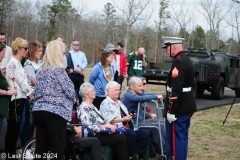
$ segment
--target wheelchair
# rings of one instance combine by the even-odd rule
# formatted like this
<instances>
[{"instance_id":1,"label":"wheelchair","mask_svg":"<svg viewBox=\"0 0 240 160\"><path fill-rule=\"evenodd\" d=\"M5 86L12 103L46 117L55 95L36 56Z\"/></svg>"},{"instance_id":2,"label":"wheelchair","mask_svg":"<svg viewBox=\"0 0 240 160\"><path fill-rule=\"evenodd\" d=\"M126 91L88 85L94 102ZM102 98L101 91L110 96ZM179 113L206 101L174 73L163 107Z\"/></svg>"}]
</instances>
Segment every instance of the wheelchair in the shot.
<instances>
[{"instance_id":1,"label":"wheelchair","mask_svg":"<svg viewBox=\"0 0 240 160\"><path fill-rule=\"evenodd\" d=\"M65 160L79 160L84 159L84 152L75 145L74 144L69 135L71 134L71 130L68 128L67 127L66 132L67 132L66 145L64 153L64 156ZM24 147L23 147L21 156L21 160L31 160L35 158L41 158L34 154L35 152L36 138L33 138L29 140Z\"/></svg>"}]
</instances>

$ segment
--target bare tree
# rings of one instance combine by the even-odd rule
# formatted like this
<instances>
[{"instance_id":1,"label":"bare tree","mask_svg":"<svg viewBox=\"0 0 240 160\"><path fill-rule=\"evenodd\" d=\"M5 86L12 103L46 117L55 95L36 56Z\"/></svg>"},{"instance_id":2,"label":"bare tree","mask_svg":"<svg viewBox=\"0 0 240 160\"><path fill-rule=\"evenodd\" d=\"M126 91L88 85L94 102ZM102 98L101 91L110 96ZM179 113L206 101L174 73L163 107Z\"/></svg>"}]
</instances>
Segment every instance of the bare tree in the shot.
<instances>
[{"instance_id":1,"label":"bare tree","mask_svg":"<svg viewBox=\"0 0 240 160\"><path fill-rule=\"evenodd\" d=\"M72 27L68 29L70 30L68 30L71 36L71 40L72 39L76 38L78 34L77 33L81 32L82 28L78 27L80 26L82 21L82 17L85 17L87 13L86 12L87 8L88 9L86 2L83 0L78 0L78 6L75 6L72 10L70 14L68 19L68 23L66 23Z\"/></svg>"},{"instance_id":2,"label":"bare tree","mask_svg":"<svg viewBox=\"0 0 240 160\"><path fill-rule=\"evenodd\" d=\"M47 7L46 2L42 1L36 1L35 6L35 7L37 11L36 11L37 13L35 19L34 17L36 25L35 28L35 39L33 40L38 40L42 42L46 41L45 40L45 36L46 32L44 28L44 26L46 26L48 21L47 18Z\"/></svg>"},{"instance_id":3,"label":"bare tree","mask_svg":"<svg viewBox=\"0 0 240 160\"><path fill-rule=\"evenodd\" d=\"M146 47L146 53L155 61L161 60L157 53L161 51L162 44L161 39L162 35L170 36L185 35L187 46L196 46L205 42L204 36L209 44L215 42L215 46L227 50L234 51L235 47L234 37L224 44L221 36L225 34L225 40L232 36L231 35L221 31L226 25L220 22L228 11L227 4L224 0L198 0L197 7L207 19L211 19L207 22L209 30L206 31L206 35L199 38L199 35L205 34L204 30L195 30L196 25L202 26L204 23L200 22L198 16L196 19L191 12L192 8L188 8L187 0L183 1L179 4L180 0L174 0L171 10L166 9L169 0L160 0L160 8L161 16L156 23L152 23L149 19L157 19L151 15L156 5L152 6L152 0L110 0L114 5L116 12L116 18L110 23L106 23L102 16L103 12L94 12L88 9L86 5L87 1L83 0L78 0L78 3L73 3L73 0L43 0L39 1L29 0L3 0L0 3L0 22L2 17L5 28L2 30L6 33L8 46L18 36L30 41L37 40L41 42L46 41L48 35L45 26L50 26L51 20L57 33L63 35L67 45L73 39L80 39L81 48L85 53L91 65L93 65L99 60L101 49L106 46L106 41L114 43L118 41L125 43L125 52L128 53L127 50L135 51L140 46ZM233 30L232 34L238 37L238 43L240 38L239 27L239 15L238 10L239 4L235 3L235 12L231 12L232 16L228 18L229 22L228 25L232 26ZM1 9L4 9L4 2L11 2L8 9L5 14ZM63 4L62 8L53 4L52 2L69 2L71 3ZM203 8L199 3L204 1L203 5L211 2L211 8ZM166 18L169 16L164 12L168 10L172 12L172 18ZM106 28L110 36L106 39ZM209 38L216 36L216 41ZM214 6L217 1L221 5ZM53 16L55 11L58 16ZM209 24L213 26L211 29ZM101 7L104 9L104 5Z\"/></svg>"},{"instance_id":4,"label":"bare tree","mask_svg":"<svg viewBox=\"0 0 240 160\"><path fill-rule=\"evenodd\" d=\"M232 38L234 38L233 35L233 30L235 30L237 34L236 35L238 40L238 44L240 44L240 4L236 4L238 5L233 5L233 8L228 16L228 18L226 20L227 24L231 26L232 28Z\"/></svg>"},{"instance_id":5,"label":"bare tree","mask_svg":"<svg viewBox=\"0 0 240 160\"><path fill-rule=\"evenodd\" d=\"M10 11L11 5L15 3L15 1L13 0L1 0L0 3L0 30L5 30L6 28L6 21L7 13Z\"/></svg>"},{"instance_id":6,"label":"bare tree","mask_svg":"<svg viewBox=\"0 0 240 160\"><path fill-rule=\"evenodd\" d=\"M170 5L173 12L172 17L178 24L180 28L180 31L179 36L183 37L181 38L186 38L186 29L187 25L189 22L188 18L187 20L189 9L185 7L188 5L186 5L186 1L184 0L180 1L171 1Z\"/></svg>"},{"instance_id":7,"label":"bare tree","mask_svg":"<svg viewBox=\"0 0 240 160\"><path fill-rule=\"evenodd\" d=\"M201 7L201 9L196 6L195 7L199 12L199 13L203 15L207 22L207 23L209 26L211 34L209 34L210 42L211 40L211 46L209 47L213 48L217 47L217 42L219 39L219 31L220 23L223 21L224 17L228 14L231 9L232 5L229 6L230 3L227 3L230 1L218 0L197 0L196 3L197 4ZM206 37L208 37L207 35ZM209 40L208 41L209 43Z\"/></svg>"},{"instance_id":8,"label":"bare tree","mask_svg":"<svg viewBox=\"0 0 240 160\"><path fill-rule=\"evenodd\" d=\"M8 39L10 45L11 43L14 39L16 37L15 33L16 25L16 16L21 13L21 8L19 6L21 5L20 1L14 1L16 2L12 4L10 10L6 19L7 23L7 27Z\"/></svg>"},{"instance_id":9,"label":"bare tree","mask_svg":"<svg viewBox=\"0 0 240 160\"><path fill-rule=\"evenodd\" d=\"M139 20L143 20L147 18L148 13L144 13L144 12L150 4L151 0L124 0L126 1L118 0L113 0L113 2L117 9L118 9L121 11L121 15L119 15L122 21L122 24L121 24L124 30L124 40L125 46L124 50L126 54L127 53L127 49L129 37L129 33L132 26Z\"/></svg>"}]
</instances>

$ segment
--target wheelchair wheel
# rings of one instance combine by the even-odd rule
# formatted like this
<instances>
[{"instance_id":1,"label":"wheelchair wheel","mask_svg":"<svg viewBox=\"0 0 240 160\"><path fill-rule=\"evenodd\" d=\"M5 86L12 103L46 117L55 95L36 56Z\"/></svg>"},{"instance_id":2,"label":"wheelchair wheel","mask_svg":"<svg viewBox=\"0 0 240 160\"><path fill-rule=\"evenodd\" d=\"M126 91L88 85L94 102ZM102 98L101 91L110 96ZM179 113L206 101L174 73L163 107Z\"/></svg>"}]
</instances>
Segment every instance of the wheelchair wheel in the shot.
<instances>
[{"instance_id":1,"label":"wheelchair wheel","mask_svg":"<svg viewBox=\"0 0 240 160\"><path fill-rule=\"evenodd\" d=\"M65 154L64 159L67 160L82 160L84 156L82 152L78 149L74 147L77 147L75 146L74 145L71 141L67 140L66 143ZM33 157L38 155L35 155L36 138L33 138L29 140L26 144L22 150L21 159L22 160L33 160L35 158L41 158L39 157Z\"/></svg>"},{"instance_id":2,"label":"wheelchair wheel","mask_svg":"<svg viewBox=\"0 0 240 160\"><path fill-rule=\"evenodd\" d=\"M30 160L34 159L33 155L34 155L36 142L36 138L33 138L29 140L26 144L22 150L21 159L22 160Z\"/></svg>"}]
</instances>

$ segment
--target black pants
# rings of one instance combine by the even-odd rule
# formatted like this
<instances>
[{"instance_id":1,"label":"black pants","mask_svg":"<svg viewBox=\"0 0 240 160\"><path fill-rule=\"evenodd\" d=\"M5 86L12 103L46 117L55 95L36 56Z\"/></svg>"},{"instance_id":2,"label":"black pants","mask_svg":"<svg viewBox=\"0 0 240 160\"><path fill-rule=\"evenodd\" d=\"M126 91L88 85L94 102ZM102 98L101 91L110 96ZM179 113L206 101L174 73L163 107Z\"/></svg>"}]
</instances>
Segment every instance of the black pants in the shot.
<instances>
[{"instance_id":1,"label":"black pants","mask_svg":"<svg viewBox=\"0 0 240 160\"><path fill-rule=\"evenodd\" d=\"M98 139L94 137L80 137L82 138L76 137L72 137L71 139L75 145L77 145L79 149L80 149L84 152L91 152L90 157L91 160L107 160L104 150L102 147L102 146ZM100 157L101 154L101 159Z\"/></svg>"},{"instance_id":2,"label":"black pants","mask_svg":"<svg viewBox=\"0 0 240 160\"><path fill-rule=\"evenodd\" d=\"M66 128L67 120L56 114L50 112L44 111L34 111L33 114L34 114L36 129L36 149L35 153L38 155L41 155L41 159L46 159L46 153L50 152L51 159L57 159L62 160L64 157L64 152L66 141Z\"/></svg>"},{"instance_id":3,"label":"black pants","mask_svg":"<svg viewBox=\"0 0 240 160\"><path fill-rule=\"evenodd\" d=\"M17 154L16 153L16 146L19 134L20 134L20 127L22 116L23 109L24 107L25 99L16 99L16 102L15 100L11 101L9 109L9 118L7 122L8 122L7 126L7 130L5 138L5 153L11 155ZM7 157L6 159L8 159Z\"/></svg>"},{"instance_id":4,"label":"black pants","mask_svg":"<svg viewBox=\"0 0 240 160\"><path fill-rule=\"evenodd\" d=\"M99 111L100 107L100 106L102 102L106 97L101 97L95 96L97 97L93 100L93 104Z\"/></svg>"},{"instance_id":5,"label":"black pants","mask_svg":"<svg viewBox=\"0 0 240 160\"><path fill-rule=\"evenodd\" d=\"M79 95L79 91L80 87L84 82L84 75L80 74L78 74L72 73L74 74L69 74L69 78L70 78L74 85L75 90L77 95L79 99L79 103L81 104L82 100L81 96Z\"/></svg>"},{"instance_id":6,"label":"black pants","mask_svg":"<svg viewBox=\"0 0 240 160\"><path fill-rule=\"evenodd\" d=\"M34 118L32 113L32 109L33 105L28 99L25 101L22 117L21 127L22 127L20 135L21 139L21 147L24 147L29 140L33 137L34 127L35 127L34 122Z\"/></svg>"},{"instance_id":7,"label":"black pants","mask_svg":"<svg viewBox=\"0 0 240 160\"><path fill-rule=\"evenodd\" d=\"M106 146L113 147L114 158L112 159L117 160L127 160L129 159L128 155L127 146L127 140L125 135L123 134L103 134L99 133L94 136L97 137L102 145L102 146Z\"/></svg>"}]
</instances>

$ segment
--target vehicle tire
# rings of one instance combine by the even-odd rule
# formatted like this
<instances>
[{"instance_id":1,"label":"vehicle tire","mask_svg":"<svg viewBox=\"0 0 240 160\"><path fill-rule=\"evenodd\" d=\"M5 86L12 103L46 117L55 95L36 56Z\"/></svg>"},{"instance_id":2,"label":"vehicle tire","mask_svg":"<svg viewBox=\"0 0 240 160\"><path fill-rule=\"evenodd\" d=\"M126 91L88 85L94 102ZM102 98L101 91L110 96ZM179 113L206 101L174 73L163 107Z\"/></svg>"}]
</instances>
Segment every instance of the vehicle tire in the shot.
<instances>
[{"instance_id":1,"label":"vehicle tire","mask_svg":"<svg viewBox=\"0 0 240 160\"><path fill-rule=\"evenodd\" d=\"M205 89L205 87L204 86L199 84L198 86L197 84L197 94L203 95L202 94L204 93Z\"/></svg>"},{"instance_id":2,"label":"vehicle tire","mask_svg":"<svg viewBox=\"0 0 240 160\"><path fill-rule=\"evenodd\" d=\"M21 156L21 160L25 160L26 159L27 160L34 159L28 156L26 156L27 154L27 150L29 153L30 151L33 156L35 151L35 146L36 138L33 138L29 140L24 147L23 147ZM33 150L33 146L34 144L34 148Z\"/></svg>"},{"instance_id":3,"label":"vehicle tire","mask_svg":"<svg viewBox=\"0 0 240 160\"><path fill-rule=\"evenodd\" d=\"M240 97L240 88L236 88L238 89L234 89L236 97Z\"/></svg>"},{"instance_id":4,"label":"vehicle tire","mask_svg":"<svg viewBox=\"0 0 240 160\"><path fill-rule=\"evenodd\" d=\"M217 100L221 100L223 98L224 94L224 80L221 76L218 80L217 84L213 85L211 88L211 95L213 99Z\"/></svg>"}]
</instances>

